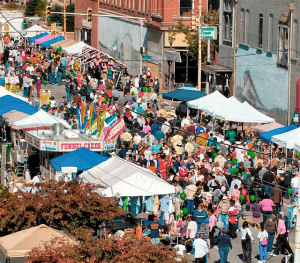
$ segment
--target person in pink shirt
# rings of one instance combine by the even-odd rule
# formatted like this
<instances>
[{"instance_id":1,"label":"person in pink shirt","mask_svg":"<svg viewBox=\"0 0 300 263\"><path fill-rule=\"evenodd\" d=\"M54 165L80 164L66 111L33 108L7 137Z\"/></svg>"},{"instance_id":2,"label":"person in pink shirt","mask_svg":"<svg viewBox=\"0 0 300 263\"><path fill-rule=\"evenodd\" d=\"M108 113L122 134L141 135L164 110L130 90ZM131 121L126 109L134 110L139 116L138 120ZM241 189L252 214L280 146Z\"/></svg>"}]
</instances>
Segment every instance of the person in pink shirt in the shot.
<instances>
[{"instance_id":1,"label":"person in pink shirt","mask_svg":"<svg viewBox=\"0 0 300 263\"><path fill-rule=\"evenodd\" d=\"M239 189L238 190L238 185L234 185L234 189L232 190L231 195L232 199L235 199L235 197L240 197L241 193Z\"/></svg>"},{"instance_id":2,"label":"person in pink shirt","mask_svg":"<svg viewBox=\"0 0 300 263\"><path fill-rule=\"evenodd\" d=\"M209 234L210 244L210 248L213 248L214 244L214 233L215 229L214 228L216 224L216 223L218 220L216 214L216 206L215 209L213 207L214 212L213 213L209 212L209 217L210 215L209 222Z\"/></svg>"},{"instance_id":3,"label":"person in pink shirt","mask_svg":"<svg viewBox=\"0 0 300 263\"><path fill-rule=\"evenodd\" d=\"M261 203L261 208L263 216L263 223L265 223L265 222L269 217L272 214L273 210L274 204L273 200L268 197L269 196L264 196L264 197L261 202L260 205Z\"/></svg>"}]
</instances>

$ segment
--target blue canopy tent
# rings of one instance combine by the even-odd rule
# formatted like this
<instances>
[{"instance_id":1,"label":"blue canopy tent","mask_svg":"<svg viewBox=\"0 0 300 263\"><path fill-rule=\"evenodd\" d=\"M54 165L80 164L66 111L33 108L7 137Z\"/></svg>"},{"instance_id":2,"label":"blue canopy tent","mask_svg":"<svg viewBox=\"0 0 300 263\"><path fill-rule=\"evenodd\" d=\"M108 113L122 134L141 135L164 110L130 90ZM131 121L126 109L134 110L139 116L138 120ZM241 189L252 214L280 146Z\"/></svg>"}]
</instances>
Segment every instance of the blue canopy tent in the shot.
<instances>
[{"instance_id":1,"label":"blue canopy tent","mask_svg":"<svg viewBox=\"0 0 300 263\"><path fill-rule=\"evenodd\" d=\"M193 87L188 87L184 86L184 87L171 91L167 93L162 93L162 97L165 99L173 100L186 101L184 102L200 98L205 96L207 95L203 92Z\"/></svg>"},{"instance_id":2,"label":"blue canopy tent","mask_svg":"<svg viewBox=\"0 0 300 263\"><path fill-rule=\"evenodd\" d=\"M109 159L110 157L103 156L90 150L86 148L80 148L76 150L51 159L50 162L51 165L55 171L61 171L62 166L63 167L77 167L78 172L79 171L84 171L90 169L103 162Z\"/></svg>"},{"instance_id":3,"label":"blue canopy tent","mask_svg":"<svg viewBox=\"0 0 300 263\"><path fill-rule=\"evenodd\" d=\"M19 111L27 114L31 115L37 112L38 111L34 108L28 103L24 101L14 97L7 95L0 98L0 115L2 115L13 110Z\"/></svg>"},{"instance_id":4,"label":"blue canopy tent","mask_svg":"<svg viewBox=\"0 0 300 263\"><path fill-rule=\"evenodd\" d=\"M34 43L36 39L37 40L38 39L46 36L50 34L47 32L43 32L45 33L42 33L33 37L28 38L28 40L30 43Z\"/></svg>"},{"instance_id":5,"label":"blue canopy tent","mask_svg":"<svg viewBox=\"0 0 300 263\"><path fill-rule=\"evenodd\" d=\"M41 47L49 49L52 48L51 45L52 44L65 40L65 38L61 36L59 36L55 38L44 42L40 44L40 48Z\"/></svg>"},{"instance_id":6,"label":"blue canopy tent","mask_svg":"<svg viewBox=\"0 0 300 263\"><path fill-rule=\"evenodd\" d=\"M299 128L298 126L294 125L291 125L287 126L271 130L267 132L261 133L259 135L260 138L268 142L271 142L272 144L272 139L271 141L272 136L288 132L297 128Z\"/></svg>"}]
</instances>

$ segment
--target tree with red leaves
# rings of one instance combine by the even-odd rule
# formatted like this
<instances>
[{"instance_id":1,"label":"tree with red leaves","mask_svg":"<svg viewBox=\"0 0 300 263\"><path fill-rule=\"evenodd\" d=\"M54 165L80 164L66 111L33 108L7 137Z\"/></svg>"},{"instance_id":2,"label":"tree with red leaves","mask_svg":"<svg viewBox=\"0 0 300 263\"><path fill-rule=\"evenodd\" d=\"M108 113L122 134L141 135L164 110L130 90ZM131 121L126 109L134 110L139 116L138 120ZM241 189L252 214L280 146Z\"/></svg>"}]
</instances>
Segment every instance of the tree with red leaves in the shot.
<instances>
[{"instance_id":1,"label":"tree with red leaves","mask_svg":"<svg viewBox=\"0 0 300 263\"><path fill-rule=\"evenodd\" d=\"M18 231L42 224L45 224L56 229L71 233L73 233L81 228L96 231L100 224L104 221L111 221L127 213L117 206L117 202L110 198L102 197L92 190L96 189L92 185L79 186L76 182L62 183L58 183L53 181L49 181L40 185L36 188L34 193L29 193L20 191L14 195L4 191L0 196L0 237Z\"/></svg>"}]
</instances>

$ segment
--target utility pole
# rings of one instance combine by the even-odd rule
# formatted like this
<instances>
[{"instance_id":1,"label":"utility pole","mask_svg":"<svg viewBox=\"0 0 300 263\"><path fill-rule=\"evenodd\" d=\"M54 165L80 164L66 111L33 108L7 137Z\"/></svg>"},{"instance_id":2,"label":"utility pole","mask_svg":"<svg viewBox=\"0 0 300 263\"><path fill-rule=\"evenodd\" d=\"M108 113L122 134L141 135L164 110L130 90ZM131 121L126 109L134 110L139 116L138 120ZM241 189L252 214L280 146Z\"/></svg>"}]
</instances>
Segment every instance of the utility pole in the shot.
<instances>
[{"instance_id":1,"label":"utility pole","mask_svg":"<svg viewBox=\"0 0 300 263\"><path fill-rule=\"evenodd\" d=\"M299 201L300 195L300 181L299 179L298 188L298 203L296 208L294 209L297 209L297 219L295 233L295 243L294 258L294 262L300 262L300 205Z\"/></svg>"},{"instance_id":2,"label":"utility pole","mask_svg":"<svg viewBox=\"0 0 300 263\"><path fill-rule=\"evenodd\" d=\"M236 54L237 30L237 10L238 0L234 0L234 18L233 16L234 21L233 40L233 96L237 95L236 94Z\"/></svg>"},{"instance_id":3,"label":"utility pole","mask_svg":"<svg viewBox=\"0 0 300 263\"><path fill-rule=\"evenodd\" d=\"M201 34L201 29L202 21L201 23L202 7L202 0L199 0L199 5L198 10L199 8L198 15L199 22L198 29L198 89L201 90L201 81L202 63L202 59L201 48L202 50L201 41L202 39Z\"/></svg>"},{"instance_id":4,"label":"utility pole","mask_svg":"<svg viewBox=\"0 0 300 263\"><path fill-rule=\"evenodd\" d=\"M6 167L6 148L7 146L4 142L1 147L1 184L4 188L4 178Z\"/></svg>"},{"instance_id":5,"label":"utility pole","mask_svg":"<svg viewBox=\"0 0 300 263\"><path fill-rule=\"evenodd\" d=\"M291 2L288 8L290 13L290 19L289 38L288 59L288 114L287 119L288 123L286 124L290 125L291 123L291 89L292 71L292 64L291 62L292 58L293 40L294 21L294 4Z\"/></svg>"},{"instance_id":6,"label":"utility pole","mask_svg":"<svg viewBox=\"0 0 300 263\"><path fill-rule=\"evenodd\" d=\"M66 0L64 0L64 18L63 16L64 20L64 36L66 39Z\"/></svg>"}]
</instances>

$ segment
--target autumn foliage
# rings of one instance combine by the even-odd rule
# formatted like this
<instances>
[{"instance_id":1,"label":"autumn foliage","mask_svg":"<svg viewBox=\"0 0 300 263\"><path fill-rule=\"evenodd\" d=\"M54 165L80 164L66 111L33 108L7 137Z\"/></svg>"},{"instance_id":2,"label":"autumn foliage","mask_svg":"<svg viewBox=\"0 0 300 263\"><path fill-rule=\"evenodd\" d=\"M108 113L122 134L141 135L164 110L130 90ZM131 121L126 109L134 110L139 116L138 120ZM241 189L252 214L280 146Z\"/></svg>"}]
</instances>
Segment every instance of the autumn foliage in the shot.
<instances>
[{"instance_id":1,"label":"autumn foliage","mask_svg":"<svg viewBox=\"0 0 300 263\"><path fill-rule=\"evenodd\" d=\"M175 252L168 247L161 245L153 246L149 239L143 240L141 241L136 239L132 236L126 236L122 239L111 238L105 239L100 239L92 237L76 245L73 245L63 240L55 240L45 243L43 247L32 250L27 261L29 263L36 263L40 262L51 263L55 262L60 263L66 262L71 263L87 262L92 263L99 263L97 262L110 263L124 262L131 263L158 262L171 263L175 262Z\"/></svg>"},{"instance_id":2,"label":"autumn foliage","mask_svg":"<svg viewBox=\"0 0 300 263\"><path fill-rule=\"evenodd\" d=\"M90 185L80 186L75 182L65 183L59 183L51 181L41 185L35 189L36 193L19 192L13 195L7 192L2 193L0 197L0 235L3 236L18 231L42 224L45 224L56 229L71 233L73 233L79 228L90 229L96 231L98 227L103 221L111 220L126 214L123 210L119 208L116 202L109 198L102 197L93 191L94 188Z\"/></svg>"}]
</instances>

